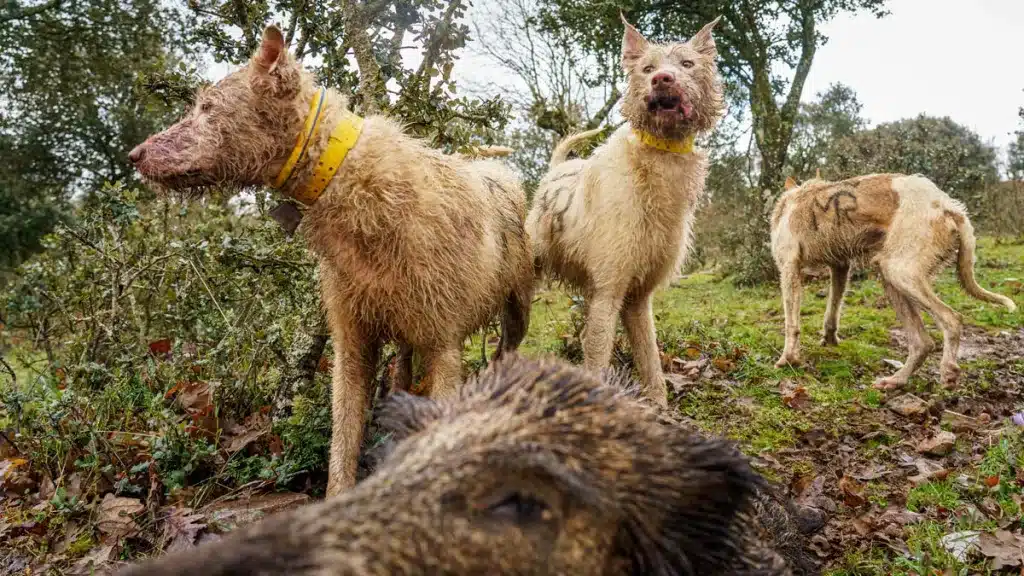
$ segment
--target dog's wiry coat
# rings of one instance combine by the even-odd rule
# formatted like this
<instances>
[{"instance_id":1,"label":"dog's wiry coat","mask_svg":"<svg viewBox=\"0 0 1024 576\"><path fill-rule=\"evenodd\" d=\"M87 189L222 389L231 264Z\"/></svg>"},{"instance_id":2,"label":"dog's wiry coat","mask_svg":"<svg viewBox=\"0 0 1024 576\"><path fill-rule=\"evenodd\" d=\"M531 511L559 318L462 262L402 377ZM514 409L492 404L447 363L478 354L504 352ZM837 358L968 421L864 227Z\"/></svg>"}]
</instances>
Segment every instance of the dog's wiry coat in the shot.
<instances>
[{"instance_id":1,"label":"dog's wiry coat","mask_svg":"<svg viewBox=\"0 0 1024 576\"><path fill-rule=\"evenodd\" d=\"M500 353L515 349L527 331L533 279L532 251L525 233L526 198L514 174L500 162L444 154L403 133L398 124L380 115L365 118L360 136L322 196L304 214L307 241L321 260L321 289L332 336L335 357L332 390L333 426L328 494L335 494L354 484L364 419L381 345L388 339L400 342L405 366L413 349L422 355L426 371L421 388L428 394L439 397L452 394L461 378L462 341L498 313L503 313ZM261 49L249 64L200 94L194 109L185 119L139 146L130 156L148 180L174 188L200 187L212 184L255 185L270 181L283 167L317 92L312 77L287 53L279 30L272 27L266 31ZM288 194L314 177L316 161L327 146L331 130L347 114L345 97L328 89L321 126L282 192ZM507 150L481 149L478 155L502 155Z\"/></svg>"},{"instance_id":2,"label":"dog's wiry coat","mask_svg":"<svg viewBox=\"0 0 1024 576\"><path fill-rule=\"evenodd\" d=\"M587 159L564 160L571 148L598 131L576 135L560 143L553 154L550 169L541 182L526 222L539 268L582 293L586 304L586 322L583 343L586 366L595 370L605 367L610 360L617 316L621 316L647 396L660 403L666 403L666 387L662 375L651 306L652 291L676 274L689 248L694 213L702 196L707 168L707 155L698 149L682 154L651 147L639 140L635 131L645 132L663 140L679 143L712 129L723 111L722 90L716 68L716 49L711 34L714 21L685 43L658 45L649 43L627 22L623 40L622 61L630 82L621 107L627 122Z\"/></svg>"},{"instance_id":3,"label":"dog's wiry coat","mask_svg":"<svg viewBox=\"0 0 1024 576\"><path fill-rule=\"evenodd\" d=\"M561 362L527 360L510 355L461 388L457 396L439 400L398 394L385 405L382 421L394 434L395 444L374 473L354 488L326 501L280 514L226 536L222 540L127 569L122 576L206 574L321 575L473 575L477 574L615 576L631 574L776 576L815 573L785 506L765 497L765 484L731 443L688 431L656 409L627 395L608 371L604 378Z\"/></svg>"},{"instance_id":4,"label":"dog's wiry coat","mask_svg":"<svg viewBox=\"0 0 1024 576\"><path fill-rule=\"evenodd\" d=\"M935 274L950 260L956 259L961 286L974 298L1016 309L1011 299L982 289L974 279L975 236L963 204L953 199L921 175L875 174L835 182L813 179L798 187L791 179L775 206L771 226L772 252L780 272L785 318L785 346L777 366L800 363L799 329L802 267L828 265L833 279L824 322L823 344L836 345L839 313L852 262L860 261L878 266L887 295L908 336L909 356L904 366L891 376L876 381L878 388L895 388L904 385L921 364L934 345L923 324L920 311L928 310L943 333L943 354L940 366L942 384L954 386L960 373L956 362L962 325L961 315L939 300L931 287Z\"/></svg>"}]
</instances>

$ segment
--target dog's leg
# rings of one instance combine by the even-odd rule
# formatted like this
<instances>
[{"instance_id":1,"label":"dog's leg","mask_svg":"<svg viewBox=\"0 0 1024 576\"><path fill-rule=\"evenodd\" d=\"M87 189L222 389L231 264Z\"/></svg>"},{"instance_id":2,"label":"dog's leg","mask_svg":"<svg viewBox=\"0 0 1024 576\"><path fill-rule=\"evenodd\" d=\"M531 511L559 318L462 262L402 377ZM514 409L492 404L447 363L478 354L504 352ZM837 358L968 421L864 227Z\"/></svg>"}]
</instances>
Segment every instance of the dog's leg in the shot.
<instances>
[{"instance_id":1,"label":"dog's leg","mask_svg":"<svg viewBox=\"0 0 1024 576\"><path fill-rule=\"evenodd\" d=\"M934 347L934 342L928 334L919 311L912 300L886 281L885 288L887 296L906 334L908 343L908 357L904 365L894 375L877 379L873 386L878 389L896 389L905 386L914 372L922 365L925 359Z\"/></svg>"},{"instance_id":2,"label":"dog's leg","mask_svg":"<svg viewBox=\"0 0 1024 576\"><path fill-rule=\"evenodd\" d=\"M611 291L594 292L592 297L588 298L586 305L586 323L583 336L584 365L587 369L595 371L603 369L609 365L614 343L616 319L623 302L623 297Z\"/></svg>"},{"instance_id":3,"label":"dog's leg","mask_svg":"<svg viewBox=\"0 0 1024 576\"><path fill-rule=\"evenodd\" d=\"M526 335L529 327L533 284L532 263L528 263L529 269L528 281L521 282L521 285L508 296L504 307L501 325L501 333L498 348L495 354L495 359L500 358L504 353L515 351L519 346Z\"/></svg>"},{"instance_id":4,"label":"dog's leg","mask_svg":"<svg viewBox=\"0 0 1024 576\"><path fill-rule=\"evenodd\" d=\"M928 281L928 273L915 264L921 261L916 259L912 263L901 257L899 262L888 263L888 271L896 288L922 308L928 311L943 333L943 353L940 365L940 374L941 384L948 388L955 387L959 378L960 369L957 363L957 358L962 328L962 318L960 314L941 301L935 294Z\"/></svg>"},{"instance_id":5,"label":"dog's leg","mask_svg":"<svg viewBox=\"0 0 1024 576\"><path fill-rule=\"evenodd\" d=\"M352 325L342 327L336 319L332 324L332 338L335 356L332 384L332 433L330 451L327 496L334 496L355 485L358 458L363 438L364 421L371 397L370 387L372 383L380 348L378 341L370 342Z\"/></svg>"},{"instance_id":6,"label":"dog's leg","mask_svg":"<svg viewBox=\"0 0 1024 576\"><path fill-rule=\"evenodd\" d=\"M411 389L413 381L413 346L401 340L398 344L398 352L396 358L395 372L393 373L392 392L397 391L403 391L407 392Z\"/></svg>"},{"instance_id":7,"label":"dog's leg","mask_svg":"<svg viewBox=\"0 0 1024 576\"><path fill-rule=\"evenodd\" d=\"M644 386L644 395L660 406L667 406L667 389L664 376L662 372L651 303L651 297L649 293L641 297L627 299L621 313L624 327L630 342L633 357Z\"/></svg>"},{"instance_id":8,"label":"dog's leg","mask_svg":"<svg viewBox=\"0 0 1024 576\"><path fill-rule=\"evenodd\" d=\"M839 341L837 334L839 319L843 298L849 278L850 266L848 262L831 266L831 286L824 320L822 345L838 345Z\"/></svg>"},{"instance_id":9,"label":"dog's leg","mask_svg":"<svg viewBox=\"0 0 1024 576\"><path fill-rule=\"evenodd\" d=\"M802 292L802 284L800 266L798 261L790 261L779 267L785 320L785 343L783 352L776 364L776 368L788 365L797 366L801 363L800 356L800 311Z\"/></svg>"},{"instance_id":10,"label":"dog's leg","mask_svg":"<svg viewBox=\"0 0 1024 576\"><path fill-rule=\"evenodd\" d=\"M444 398L455 394L461 378L461 346L453 345L428 351L423 354L423 360L425 364L426 372L419 388L425 394L432 398Z\"/></svg>"}]
</instances>

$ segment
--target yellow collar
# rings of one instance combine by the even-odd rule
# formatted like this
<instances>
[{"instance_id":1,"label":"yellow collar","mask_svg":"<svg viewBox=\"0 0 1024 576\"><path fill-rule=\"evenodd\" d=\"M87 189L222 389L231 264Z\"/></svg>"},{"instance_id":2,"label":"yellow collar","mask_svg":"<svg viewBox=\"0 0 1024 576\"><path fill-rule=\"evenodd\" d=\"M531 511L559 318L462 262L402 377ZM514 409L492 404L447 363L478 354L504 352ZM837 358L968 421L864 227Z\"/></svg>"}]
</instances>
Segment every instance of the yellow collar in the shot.
<instances>
[{"instance_id":1,"label":"yellow collar","mask_svg":"<svg viewBox=\"0 0 1024 576\"><path fill-rule=\"evenodd\" d=\"M633 130L634 133L640 141L646 145L660 150L678 154L688 154L693 151L694 143L694 135L689 135L681 140L671 140L657 137L647 132L639 130Z\"/></svg>"},{"instance_id":2,"label":"yellow collar","mask_svg":"<svg viewBox=\"0 0 1024 576\"><path fill-rule=\"evenodd\" d=\"M320 156L313 177L307 182L291 191L290 195L307 206L314 204L326 188L361 134L363 119L346 111L329 136L328 144ZM322 123L326 96L326 89L322 87L318 95L311 103L310 112L305 121L304 127L297 137L296 144L282 169L272 183L273 187L280 190L287 184L298 162L305 156L308 146Z\"/></svg>"}]
</instances>

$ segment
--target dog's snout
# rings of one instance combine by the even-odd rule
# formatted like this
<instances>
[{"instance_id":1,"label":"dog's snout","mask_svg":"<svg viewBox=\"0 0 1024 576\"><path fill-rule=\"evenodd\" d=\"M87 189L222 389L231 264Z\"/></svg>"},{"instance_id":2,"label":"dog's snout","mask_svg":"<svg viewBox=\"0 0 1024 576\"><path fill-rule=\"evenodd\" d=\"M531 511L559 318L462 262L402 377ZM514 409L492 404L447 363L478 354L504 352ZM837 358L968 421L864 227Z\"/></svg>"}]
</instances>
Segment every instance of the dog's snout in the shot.
<instances>
[{"instance_id":1,"label":"dog's snout","mask_svg":"<svg viewBox=\"0 0 1024 576\"><path fill-rule=\"evenodd\" d=\"M136 164L142 160L145 154L145 145L144 143L137 146L130 151L128 155L129 160L133 163Z\"/></svg>"},{"instance_id":2,"label":"dog's snout","mask_svg":"<svg viewBox=\"0 0 1024 576\"><path fill-rule=\"evenodd\" d=\"M651 79L652 87L667 86L671 85L675 83L675 76L670 72L665 71L655 74Z\"/></svg>"}]
</instances>

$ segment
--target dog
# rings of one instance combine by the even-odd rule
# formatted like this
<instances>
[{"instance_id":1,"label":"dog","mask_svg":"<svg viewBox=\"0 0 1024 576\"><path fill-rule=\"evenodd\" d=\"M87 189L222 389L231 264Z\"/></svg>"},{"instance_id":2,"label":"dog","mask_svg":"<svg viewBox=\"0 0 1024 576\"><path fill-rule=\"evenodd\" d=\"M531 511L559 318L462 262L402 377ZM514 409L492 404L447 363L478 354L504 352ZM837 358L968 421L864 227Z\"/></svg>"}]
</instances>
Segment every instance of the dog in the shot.
<instances>
[{"instance_id":1,"label":"dog","mask_svg":"<svg viewBox=\"0 0 1024 576\"><path fill-rule=\"evenodd\" d=\"M502 332L498 355L517 348L528 328L533 282L532 249L525 232L526 198L515 174L501 162L471 156L502 156L507 150L483 148L465 155L446 155L405 134L397 123L382 116L360 118L348 111L346 99L337 91L315 87L313 77L288 54L281 31L272 25L265 29L258 51L246 66L199 93L194 107L184 119L135 148L129 156L145 179L160 186L180 190L201 190L213 185L243 187L267 184L307 206L303 218L307 240L321 262L321 290L333 341L332 412L333 424L327 493L332 496L353 485L371 388L382 344L390 339L399 343L404 373L408 373L414 349L422 357L426 372L419 390L432 397L450 396L460 381L462 341L501 312Z\"/></svg>"},{"instance_id":2,"label":"dog","mask_svg":"<svg viewBox=\"0 0 1024 576\"><path fill-rule=\"evenodd\" d=\"M909 357L897 373L874 382L877 389L902 388L934 347L920 316L921 309L929 312L943 333L943 352L939 374L944 387L956 386L960 371L956 362L962 326L962 316L940 300L931 288L935 274L956 257L960 284L970 296L1014 310L1016 306L1009 298L982 289L974 278L975 235L965 208L922 175L874 174L833 182L815 178L799 186L791 177L785 181L785 190L775 204L771 222L771 250L780 274L785 317L785 347L775 366L800 365L800 333L801 267L827 265L831 270L831 287L824 321L822 345L837 345L840 309L852 262L862 261L878 267L887 296L908 337Z\"/></svg>"},{"instance_id":3,"label":"dog","mask_svg":"<svg viewBox=\"0 0 1024 576\"><path fill-rule=\"evenodd\" d=\"M566 160L570 150L599 133L598 129L571 136L559 143L552 154L549 170L541 182L526 222L539 271L581 293L585 300L584 365L592 370L606 367L611 359L617 317L621 316L646 395L661 405L667 404L667 390L662 372L651 303L653 290L667 282L679 269L690 247L694 213L703 194L708 162L706 154L693 146L694 136L712 130L723 112L723 92L716 65L717 50L711 33L718 19L708 24L687 41L661 45L649 42L624 18L621 63L630 81L620 109L627 122L587 159Z\"/></svg>"}]
</instances>

